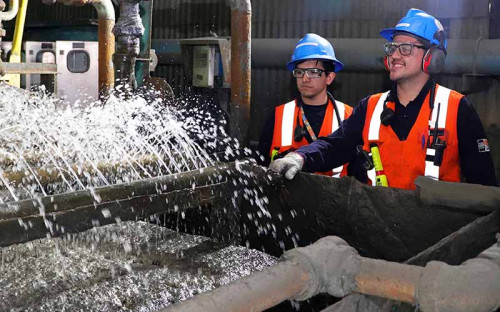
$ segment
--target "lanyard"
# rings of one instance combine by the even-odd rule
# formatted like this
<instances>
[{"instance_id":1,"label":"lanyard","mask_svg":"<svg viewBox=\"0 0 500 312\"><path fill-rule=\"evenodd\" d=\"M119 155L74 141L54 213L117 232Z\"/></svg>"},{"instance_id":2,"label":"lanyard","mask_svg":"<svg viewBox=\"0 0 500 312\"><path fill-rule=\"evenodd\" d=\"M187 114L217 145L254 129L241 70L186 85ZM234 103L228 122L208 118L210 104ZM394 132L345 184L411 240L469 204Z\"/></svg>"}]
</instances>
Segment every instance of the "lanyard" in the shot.
<instances>
[{"instance_id":1,"label":"lanyard","mask_svg":"<svg viewBox=\"0 0 500 312\"><path fill-rule=\"evenodd\" d=\"M317 138L305 115L304 111L302 107L302 105L300 108L302 116L302 118L304 125L306 128L312 140L313 141L317 140Z\"/></svg>"}]
</instances>

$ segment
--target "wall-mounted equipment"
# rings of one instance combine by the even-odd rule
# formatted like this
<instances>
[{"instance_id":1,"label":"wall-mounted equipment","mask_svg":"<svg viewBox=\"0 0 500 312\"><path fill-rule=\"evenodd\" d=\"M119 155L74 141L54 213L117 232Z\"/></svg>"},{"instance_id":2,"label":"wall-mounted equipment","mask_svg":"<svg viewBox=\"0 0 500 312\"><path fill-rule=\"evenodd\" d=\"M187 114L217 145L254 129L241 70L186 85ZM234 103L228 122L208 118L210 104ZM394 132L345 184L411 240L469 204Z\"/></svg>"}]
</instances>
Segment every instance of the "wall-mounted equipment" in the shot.
<instances>
[{"instance_id":1,"label":"wall-mounted equipment","mask_svg":"<svg viewBox=\"0 0 500 312\"><path fill-rule=\"evenodd\" d=\"M35 63L56 64L56 52L55 48L56 44L55 42L49 42L25 41L26 63ZM42 85L45 86L45 89L50 92L54 92L55 88L55 76L50 74L27 74L26 77L26 88L29 89L36 88Z\"/></svg>"},{"instance_id":2,"label":"wall-mounted equipment","mask_svg":"<svg viewBox=\"0 0 500 312\"><path fill-rule=\"evenodd\" d=\"M11 41L1 41L0 45L1 53L1 58L2 62L9 62L10 57L12 52L13 44ZM27 75L20 75L20 87L24 88L26 84L25 81L25 76ZM8 74L1 77L0 76L0 81L10 81L10 80L13 76ZM24 56L24 51L25 50L21 51L21 58L24 59L25 55Z\"/></svg>"},{"instance_id":3,"label":"wall-mounted equipment","mask_svg":"<svg viewBox=\"0 0 500 312\"><path fill-rule=\"evenodd\" d=\"M79 100L93 101L98 99L98 42L86 41L56 41L56 61L58 69L58 73L56 79L56 84L57 96L66 102L72 104Z\"/></svg>"},{"instance_id":4,"label":"wall-mounted equipment","mask_svg":"<svg viewBox=\"0 0 500 312\"><path fill-rule=\"evenodd\" d=\"M8 62L11 53L12 47L12 42L6 41L1 41L0 45L2 52L1 58L3 62Z\"/></svg>"},{"instance_id":5,"label":"wall-mounted equipment","mask_svg":"<svg viewBox=\"0 0 500 312\"><path fill-rule=\"evenodd\" d=\"M192 85L196 87L213 88L229 88L231 83L230 70L231 55L230 54L230 38L207 37L205 38L200 38L184 39L179 41L181 48L184 61L184 66L187 78L192 81Z\"/></svg>"}]
</instances>

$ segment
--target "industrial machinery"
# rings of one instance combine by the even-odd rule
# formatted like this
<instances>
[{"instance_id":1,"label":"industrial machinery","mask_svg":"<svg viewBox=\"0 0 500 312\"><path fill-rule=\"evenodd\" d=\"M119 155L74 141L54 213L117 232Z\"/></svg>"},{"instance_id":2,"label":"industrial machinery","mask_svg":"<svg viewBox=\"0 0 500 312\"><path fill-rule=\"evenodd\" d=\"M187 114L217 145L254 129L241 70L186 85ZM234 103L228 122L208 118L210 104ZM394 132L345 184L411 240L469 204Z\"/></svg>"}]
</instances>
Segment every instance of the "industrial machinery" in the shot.
<instances>
[{"instance_id":1,"label":"industrial machinery","mask_svg":"<svg viewBox=\"0 0 500 312\"><path fill-rule=\"evenodd\" d=\"M46 42L26 41L25 44L26 63L35 63L56 64L56 57L55 42ZM38 87L42 85L50 92L54 93L55 80L55 76L53 75L27 74L25 80L26 78L26 89L30 89Z\"/></svg>"},{"instance_id":2,"label":"industrial machinery","mask_svg":"<svg viewBox=\"0 0 500 312\"><path fill-rule=\"evenodd\" d=\"M308 245L325 236L335 235L334 244L322 254L333 257L317 258L321 262L341 258L319 276L342 276L332 281L346 287L337 292L337 285L319 284L297 259L314 253L301 249L285 254L286 261L270 269L271 275L255 275L257 296L246 296L238 283L236 287L243 296L230 297L232 288L222 288L186 305L203 310L226 310L212 304L222 298L226 307L265 309L285 299L305 299L318 292L327 292L340 297L353 291L409 303L422 303L427 299L424 292L415 295L413 284L406 281L425 271L426 285L433 284L432 263L425 269L417 268L433 260L444 261L451 265L460 264L486 250L495 252L496 234L500 229L498 206L500 195L496 188L419 180L417 191L370 187L350 178L334 179L327 177L301 173L292 181L287 181L249 160L239 160L227 163L215 162L193 170L188 164L203 153L187 154L195 148L190 144L180 153L174 146L171 153L157 153L153 145L170 130L180 134L178 123L161 133L134 121L141 120L142 112L131 116L126 128L140 129L145 138L138 143L143 149L127 155L130 146L119 141L112 147L124 154L116 164L89 160L92 141L81 149L73 141L80 131L77 118L68 114L76 125L65 137L70 141L51 140L50 128L64 133L64 126L36 118L34 124L51 124L48 128L28 129L21 132L23 136L32 135L40 140L26 153L19 153L16 145L21 138L3 136L2 146L12 149L4 157L0 175L6 200L0 203L0 241L2 261L0 269L7 269L9 274L1 274L0 281L13 286L0 289L0 307L5 310L70 309L119 310L162 309L172 303L215 288L264 267L275 264L275 258L236 245L262 250L274 256L280 256L287 250ZM250 77L250 1L232 1L235 34L231 41L231 75L224 63L227 59L228 43L226 39L207 39L203 42L185 42L188 50L192 49L194 83L204 87L225 86L231 76L231 104L237 109L233 121L242 124L241 136L246 136L244 121L248 121ZM149 33L139 22L140 5L152 5L152 1L120 0L120 17L114 29L117 45L113 66L116 71L116 85L133 93L141 88L141 83L155 85L149 77ZM100 16L99 74L99 93L92 89L91 94L105 98L115 82L110 73L110 46L114 47L114 39L110 40L110 24L114 24L114 13L111 1L61 0L70 4L92 3L98 8ZM86 42L56 42L56 63L65 65L68 71L78 74L87 73L94 63L90 52L98 48ZM202 222L212 240L176 234L156 225L158 214L180 215L189 224L189 211L201 211L205 217ZM392 262L385 271L392 271L393 264L403 276L402 282L376 275L351 274L346 267L358 273L383 260ZM3 67L16 73L54 74L55 64L39 63L32 67ZM489 309L497 302L476 305L474 293L460 292L462 307L476 310ZM142 120L149 121L148 127L168 118L154 110ZM500 298L496 279L485 288L494 300ZM81 128L94 130L108 142L115 136L85 124ZM43 168L38 168L44 148L51 149ZM122 178L124 163L137 179ZM159 148L163 152L180 138L174 136ZM67 146L73 157L57 158ZM87 265L69 269L67 263L83 263ZM438 280L445 286L455 281L451 278ZM348 302L343 311L357 311ZM12 116L26 117L14 108ZM67 186L62 193L57 193L61 183ZM109 147L105 145L95 148L99 153ZM183 304L172 309L188 311ZM95 180L103 181L101 185L90 184ZM384 299L382 306L394 305ZM252 262L253 267L245 267L246 261ZM148 293L143 300L139 299L141 293ZM254 285L245 281L243 288ZM270 282L271 288L259 287ZM56 84L60 88L68 79ZM488 275L494 279L498 271Z\"/></svg>"},{"instance_id":3,"label":"industrial machinery","mask_svg":"<svg viewBox=\"0 0 500 312\"><path fill-rule=\"evenodd\" d=\"M83 42L57 41L55 45L56 53L57 74L56 79L56 93L59 98L68 103L73 103L82 98L88 101L93 101L98 100L99 93L98 90L98 42Z\"/></svg>"}]
</instances>

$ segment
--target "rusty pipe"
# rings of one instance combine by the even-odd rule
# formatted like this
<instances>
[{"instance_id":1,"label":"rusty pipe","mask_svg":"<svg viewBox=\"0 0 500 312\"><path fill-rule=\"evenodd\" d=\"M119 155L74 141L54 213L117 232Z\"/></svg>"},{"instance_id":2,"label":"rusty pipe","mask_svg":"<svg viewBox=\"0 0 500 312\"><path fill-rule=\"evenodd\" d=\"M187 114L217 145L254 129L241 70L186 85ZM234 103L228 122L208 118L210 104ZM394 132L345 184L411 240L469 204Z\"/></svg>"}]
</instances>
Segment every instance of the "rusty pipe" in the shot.
<instances>
[{"instance_id":1,"label":"rusty pipe","mask_svg":"<svg viewBox=\"0 0 500 312\"><path fill-rule=\"evenodd\" d=\"M112 30L115 24L115 11L111 0L41 0L48 5L57 2L72 6L82 6L88 4L92 4L98 12L98 19L99 65L98 81L99 87L99 93L101 97L105 97L113 87L114 83L114 70L112 58L115 50L115 38Z\"/></svg>"},{"instance_id":2,"label":"rusty pipe","mask_svg":"<svg viewBox=\"0 0 500 312\"><path fill-rule=\"evenodd\" d=\"M451 266L441 262L431 262L424 268L417 266L360 257L357 252L340 238L331 236L321 239L309 247L296 248L285 253L279 264L245 278L233 282L208 293L197 296L187 301L163 310L163 312L262 311L287 299L306 300L319 293L326 292L337 297L341 297L353 292L371 295L418 305L423 312L473 311L480 312L492 311L500 306L500 242L493 246L474 259L467 261L459 266Z\"/></svg>"},{"instance_id":3,"label":"rusty pipe","mask_svg":"<svg viewBox=\"0 0 500 312\"><path fill-rule=\"evenodd\" d=\"M409 303L414 303L415 294L422 268L415 266L366 258L361 258L360 270L355 278L356 282L356 287L355 292L384 298L388 298L399 301Z\"/></svg>"},{"instance_id":4,"label":"rusty pipe","mask_svg":"<svg viewBox=\"0 0 500 312\"><path fill-rule=\"evenodd\" d=\"M101 0L92 3L98 13L98 31L99 53L99 71L98 75L99 83L99 94L101 98L106 97L112 89L114 85L114 68L112 58L115 51L115 37L112 31L115 24L115 12L111 0Z\"/></svg>"},{"instance_id":5,"label":"rusty pipe","mask_svg":"<svg viewBox=\"0 0 500 312\"><path fill-rule=\"evenodd\" d=\"M59 169L55 167L42 168L38 168L33 165L29 170L24 169L16 171L10 170L6 170L2 172L2 176L9 185L15 188L21 187L28 180L30 184L37 180L40 187L46 188L48 184L57 183L63 183L63 178L65 178L65 173L70 172L74 172L79 179L84 179L90 175L99 173L105 176L115 175L125 168L137 167L138 168L147 168L147 172L139 170L138 173L142 178L146 178L150 172L161 172L162 169L168 172L168 169L162 167L161 163L165 162L167 167L170 162L170 159L161 159L150 155L131 160L131 163L125 162L100 162L95 165L89 164L72 165L68 168ZM6 186L3 181L0 184L0 189L4 189ZM6 160L4 163L12 162L14 160ZM34 163L30 158L26 161Z\"/></svg>"},{"instance_id":6,"label":"rusty pipe","mask_svg":"<svg viewBox=\"0 0 500 312\"><path fill-rule=\"evenodd\" d=\"M250 104L251 82L251 13L252 13L250 0L231 0L231 95L231 105L236 115L232 126L239 129L238 138L245 144L248 137L248 131L250 119Z\"/></svg>"},{"instance_id":7,"label":"rusty pipe","mask_svg":"<svg viewBox=\"0 0 500 312\"><path fill-rule=\"evenodd\" d=\"M3 21L9 21L13 19L17 14L19 9L19 0L10 0L9 5L9 7L8 11L4 12L0 12L0 20Z\"/></svg>"}]
</instances>

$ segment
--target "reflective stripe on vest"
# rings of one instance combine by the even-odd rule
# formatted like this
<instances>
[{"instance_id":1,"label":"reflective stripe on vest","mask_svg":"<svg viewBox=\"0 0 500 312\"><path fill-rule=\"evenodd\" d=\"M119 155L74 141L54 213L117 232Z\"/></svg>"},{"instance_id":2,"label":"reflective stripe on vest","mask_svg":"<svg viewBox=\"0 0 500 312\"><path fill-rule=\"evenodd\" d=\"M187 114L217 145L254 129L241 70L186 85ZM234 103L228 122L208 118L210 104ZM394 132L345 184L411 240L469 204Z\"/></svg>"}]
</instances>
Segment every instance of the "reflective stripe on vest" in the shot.
<instances>
[{"instance_id":1,"label":"reflective stripe on vest","mask_svg":"<svg viewBox=\"0 0 500 312\"><path fill-rule=\"evenodd\" d=\"M384 108L384 104L390 91L387 91L381 95L377 103L373 114L370 123L368 138L369 141L375 141L379 140L379 134L381 122L380 116ZM376 184L376 174L375 167L367 172L368 178L372 181L372 185L375 186ZM370 151L367 152L371 155Z\"/></svg>"},{"instance_id":2,"label":"reflective stripe on vest","mask_svg":"<svg viewBox=\"0 0 500 312\"><path fill-rule=\"evenodd\" d=\"M344 119L345 115L345 104L339 101L335 100L335 105L338 110L338 111L341 123ZM335 112L334 110L334 115L332 119L332 133L337 130L340 126ZM341 174L344 167L344 165L332 169L333 174L331 176L339 178Z\"/></svg>"},{"instance_id":3,"label":"reflective stripe on vest","mask_svg":"<svg viewBox=\"0 0 500 312\"><path fill-rule=\"evenodd\" d=\"M438 123L438 129L445 129L448 109L449 98L451 90L445 87L439 86L436 92L433 110L431 120L429 120L429 128L432 133L436 124L436 120L439 118ZM425 172L425 176L431 178L435 180L439 180L439 166L434 165L434 162L426 159ZM426 157L434 160L435 153L435 149L428 147L426 151L426 155L432 157ZM439 111L439 116L438 115L438 109Z\"/></svg>"},{"instance_id":4,"label":"reflective stripe on vest","mask_svg":"<svg viewBox=\"0 0 500 312\"><path fill-rule=\"evenodd\" d=\"M282 120L281 139L281 146L291 146L292 144L294 129L293 129L295 113L295 109L296 105L294 100L284 104Z\"/></svg>"}]
</instances>

